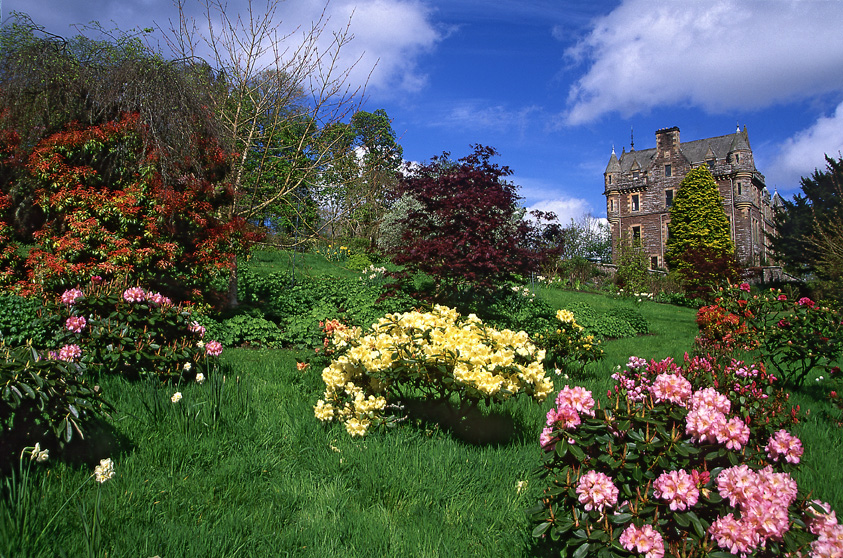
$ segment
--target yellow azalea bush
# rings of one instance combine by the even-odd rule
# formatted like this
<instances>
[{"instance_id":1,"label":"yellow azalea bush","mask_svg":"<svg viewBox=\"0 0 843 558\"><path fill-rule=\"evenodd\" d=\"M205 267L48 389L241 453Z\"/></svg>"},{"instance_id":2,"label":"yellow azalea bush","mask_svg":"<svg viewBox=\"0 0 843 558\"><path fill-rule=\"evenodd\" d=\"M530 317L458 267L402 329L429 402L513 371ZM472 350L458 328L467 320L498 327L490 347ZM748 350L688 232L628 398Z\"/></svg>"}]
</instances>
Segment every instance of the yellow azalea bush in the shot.
<instances>
[{"instance_id":1,"label":"yellow azalea bush","mask_svg":"<svg viewBox=\"0 0 843 558\"><path fill-rule=\"evenodd\" d=\"M430 311L387 314L366 330L334 328L331 342L338 356L323 371L322 378L326 386L325 394L315 407L315 416L323 422L342 421L351 436L364 436L371 425L385 422L384 411L389 401L400 401L411 395L447 402L455 394L461 404L477 405L480 401L489 404L522 393L542 402L553 389L552 380L545 375L543 363L545 352L532 343L527 333L493 329L473 314L465 317L445 306L436 306Z\"/></svg>"},{"instance_id":2,"label":"yellow azalea bush","mask_svg":"<svg viewBox=\"0 0 843 558\"><path fill-rule=\"evenodd\" d=\"M573 312L566 309L557 310L556 317L559 322L555 327L546 328L535 336L535 341L538 346L546 351L546 364L555 368L557 374L575 364L583 366L588 363L599 360L603 357L604 352L600 346L600 341L591 334L586 333L584 327L576 322Z\"/></svg>"}]
</instances>

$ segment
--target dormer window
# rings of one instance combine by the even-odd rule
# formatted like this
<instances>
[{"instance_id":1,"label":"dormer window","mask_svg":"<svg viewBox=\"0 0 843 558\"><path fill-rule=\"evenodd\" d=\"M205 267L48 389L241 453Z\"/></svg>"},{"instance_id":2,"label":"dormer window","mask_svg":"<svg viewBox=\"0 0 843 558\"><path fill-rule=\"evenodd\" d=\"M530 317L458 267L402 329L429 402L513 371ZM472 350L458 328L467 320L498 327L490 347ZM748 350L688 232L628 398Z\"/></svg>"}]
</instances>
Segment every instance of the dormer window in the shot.
<instances>
[{"instance_id":1,"label":"dormer window","mask_svg":"<svg viewBox=\"0 0 843 558\"><path fill-rule=\"evenodd\" d=\"M639 171L633 171L633 178L634 180L638 180L640 176L640 175Z\"/></svg>"},{"instance_id":2,"label":"dormer window","mask_svg":"<svg viewBox=\"0 0 843 558\"><path fill-rule=\"evenodd\" d=\"M735 154L734 156L735 164L739 164L740 162L740 154Z\"/></svg>"}]
</instances>

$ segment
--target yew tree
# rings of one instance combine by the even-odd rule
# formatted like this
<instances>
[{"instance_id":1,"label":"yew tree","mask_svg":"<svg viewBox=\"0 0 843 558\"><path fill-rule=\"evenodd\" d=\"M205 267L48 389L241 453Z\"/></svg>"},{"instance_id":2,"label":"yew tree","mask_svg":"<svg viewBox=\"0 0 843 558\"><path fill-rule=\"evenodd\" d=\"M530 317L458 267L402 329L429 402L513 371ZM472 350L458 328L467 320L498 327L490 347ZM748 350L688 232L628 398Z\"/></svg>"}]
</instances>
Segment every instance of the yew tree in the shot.
<instances>
[{"instance_id":1,"label":"yew tree","mask_svg":"<svg viewBox=\"0 0 843 558\"><path fill-rule=\"evenodd\" d=\"M498 153L493 148L477 145L472 154L455 161L446 154L416 168L399 183L399 195L414 200L404 217L397 220L401 240L393 249L393 261L411 270L424 272L434 279L438 296L445 297L465 289L494 290L505 280L514 279L535 269L542 256L541 252L533 249L530 242L530 225L522 219L524 212L518 203L517 187L504 179L511 174L510 168L492 163L490 159Z\"/></svg>"},{"instance_id":2,"label":"yew tree","mask_svg":"<svg viewBox=\"0 0 843 558\"><path fill-rule=\"evenodd\" d=\"M680 185L671 208L665 256L669 269L681 271L692 266L687 260L686 255L704 248L708 254L733 254L735 249L730 233L730 226L717 185L707 166L702 165L688 172Z\"/></svg>"}]
</instances>

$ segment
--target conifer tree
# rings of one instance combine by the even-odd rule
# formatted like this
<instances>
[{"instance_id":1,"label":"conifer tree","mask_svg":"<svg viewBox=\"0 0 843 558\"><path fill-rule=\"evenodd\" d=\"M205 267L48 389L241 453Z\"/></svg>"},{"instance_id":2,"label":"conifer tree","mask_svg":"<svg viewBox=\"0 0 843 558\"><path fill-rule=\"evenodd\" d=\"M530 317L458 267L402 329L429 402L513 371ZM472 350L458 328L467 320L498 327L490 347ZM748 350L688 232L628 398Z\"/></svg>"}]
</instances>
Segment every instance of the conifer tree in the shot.
<instances>
[{"instance_id":1,"label":"conifer tree","mask_svg":"<svg viewBox=\"0 0 843 558\"><path fill-rule=\"evenodd\" d=\"M735 249L730 234L730 228L728 219L723 208L723 202L716 183L707 166L703 165L688 172L677 191L670 213L669 233L666 245L666 261L671 270L681 270L690 265L684 254L703 248L712 253L733 254Z\"/></svg>"}]
</instances>

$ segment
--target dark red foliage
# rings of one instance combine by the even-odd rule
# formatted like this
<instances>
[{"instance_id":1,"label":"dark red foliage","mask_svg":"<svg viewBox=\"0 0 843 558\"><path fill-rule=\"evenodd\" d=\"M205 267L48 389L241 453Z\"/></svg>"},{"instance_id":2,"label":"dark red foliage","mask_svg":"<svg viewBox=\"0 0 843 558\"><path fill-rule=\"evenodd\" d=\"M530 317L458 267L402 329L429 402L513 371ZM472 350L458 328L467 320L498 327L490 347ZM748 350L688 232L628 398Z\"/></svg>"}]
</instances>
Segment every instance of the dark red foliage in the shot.
<instances>
[{"instance_id":1,"label":"dark red foliage","mask_svg":"<svg viewBox=\"0 0 843 558\"><path fill-rule=\"evenodd\" d=\"M683 285L688 295L706 300L711 300L716 288L728 282L733 284L741 278L742 269L734 255L730 252L704 246L699 246L686 250L679 258L688 265L680 267L680 273L683 279Z\"/></svg>"},{"instance_id":2,"label":"dark red foliage","mask_svg":"<svg viewBox=\"0 0 843 558\"><path fill-rule=\"evenodd\" d=\"M445 154L420 167L409 177L402 180L398 193L408 194L420 202L422 209L410 212L402 222L404 244L392 255L394 262L433 276L439 294L453 293L466 286L491 292L503 280L510 279L535 269L543 256L544 251L531 243L531 227L523 220L516 186L503 180L512 173L510 169L490 162L496 151L491 147L475 146L473 153L454 162Z\"/></svg>"}]
</instances>

